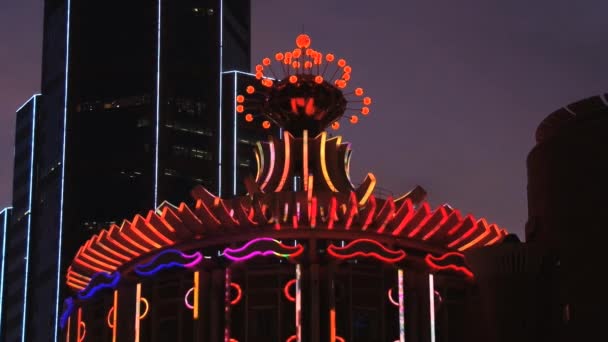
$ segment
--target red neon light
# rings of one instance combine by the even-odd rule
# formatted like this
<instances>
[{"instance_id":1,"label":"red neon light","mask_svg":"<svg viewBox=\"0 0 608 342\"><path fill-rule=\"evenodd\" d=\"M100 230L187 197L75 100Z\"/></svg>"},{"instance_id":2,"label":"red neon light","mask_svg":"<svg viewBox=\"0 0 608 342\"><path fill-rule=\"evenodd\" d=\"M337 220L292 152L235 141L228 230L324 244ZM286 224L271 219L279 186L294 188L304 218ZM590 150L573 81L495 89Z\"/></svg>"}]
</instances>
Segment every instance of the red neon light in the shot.
<instances>
[{"instance_id":1,"label":"red neon light","mask_svg":"<svg viewBox=\"0 0 608 342\"><path fill-rule=\"evenodd\" d=\"M402 250L393 251L376 241L371 239L357 239L352 241L344 247L338 247L332 244L327 249L328 254L338 259L344 260L359 257L372 257L387 263L394 263L402 260L406 257L406 253ZM371 248L371 251L364 251L358 250L361 246Z\"/></svg>"},{"instance_id":2,"label":"red neon light","mask_svg":"<svg viewBox=\"0 0 608 342\"><path fill-rule=\"evenodd\" d=\"M440 265L436 262L441 262L451 256L456 256L463 259L465 258L463 254L456 252L448 252L439 257L435 257L429 254L425 257L425 261L428 266L432 269L438 271L446 270L450 270L462 273L468 277L473 279L474 275L467 267L454 265L455 264Z\"/></svg>"},{"instance_id":3,"label":"red neon light","mask_svg":"<svg viewBox=\"0 0 608 342\"><path fill-rule=\"evenodd\" d=\"M363 231L367 230L368 227L373 221L374 216L376 208L376 201L375 196L371 195L368 200L366 206L368 206L369 206L369 209L366 208L367 214L367 216L363 225L361 229Z\"/></svg>"},{"instance_id":4,"label":"red neon light","mask_svg":"<svg viewBox=\"0 0 608 342\"><path fill-rule=\"evenodd\" d=\"M232 287L237 291L237 295L230 303L231 306L235 305L239 303L242 297L242 291L241 287L237 283L231 282L230 285Z\"/></svg>"},{"instance_id":5,"label":"red neon light","mask_svg":"<svg viewBox=\"0 0 608 342\"><path fill-rule=\"evenodd\" d=\"M296 302L296 298L289 293L289 288L296 283L296 279L291 279L293 280L288 281L284 287L284 294L287 299L292 302Z\"/></svg>"},{"instance_id":6,"label":"red neon light","mask_svg":"<svg viewBox=\"0 0 608 342\"><path fill-rule=\"evenodd\" d=\"M399 302L394 300L392 294L392 288L389 288L387 295L389 300L393 305L398 307L399 306Z\"/></svg>"}]
</instances>

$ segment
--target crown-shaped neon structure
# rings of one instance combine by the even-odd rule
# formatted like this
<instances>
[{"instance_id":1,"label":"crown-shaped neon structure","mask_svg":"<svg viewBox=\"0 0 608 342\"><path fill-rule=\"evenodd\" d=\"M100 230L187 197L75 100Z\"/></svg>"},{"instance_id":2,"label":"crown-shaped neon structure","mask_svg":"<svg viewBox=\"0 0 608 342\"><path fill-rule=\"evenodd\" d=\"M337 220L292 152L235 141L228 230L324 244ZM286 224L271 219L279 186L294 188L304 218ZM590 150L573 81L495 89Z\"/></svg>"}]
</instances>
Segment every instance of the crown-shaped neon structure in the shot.
<instances>
[{"instance_id":1,"label":"crown-shaped neon structure","mask_svg":"<svg viewBox=\"0 0 608 342\"><path fill-rule=\"evenodd\" d=\"M370 112L371 98L364 95L364 90L358 87L350 91L346 90L351 79L352 67L348 65L345 59L338 59L331 53L324 54L311 48L311 38L305 34L300 34L296 39L296 47L293 51L279 52L275 54L274 61L267 57L263 59L261 64L256 65L256 77L260 83L247 86L246 93L237 96L237 112L243 113L246 122L262 121L262 126L267 129L271 127L273 123L299 137L305 129L313 136L330 126L335 130L340 128L340 120L346 117L351 124L356 124L359 120L359 115L367 116Z\"/></svg>"}]
</instances>

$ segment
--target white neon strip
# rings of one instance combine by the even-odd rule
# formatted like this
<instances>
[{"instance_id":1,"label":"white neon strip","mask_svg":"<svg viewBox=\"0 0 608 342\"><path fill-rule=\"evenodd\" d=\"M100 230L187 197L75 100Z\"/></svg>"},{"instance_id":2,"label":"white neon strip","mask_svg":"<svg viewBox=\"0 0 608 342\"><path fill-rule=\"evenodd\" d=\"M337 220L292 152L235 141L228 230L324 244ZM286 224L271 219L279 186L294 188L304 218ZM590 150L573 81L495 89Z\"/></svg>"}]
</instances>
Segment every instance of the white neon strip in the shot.
<instances>
[{"instance_id":1,"label":"white neon strip","mask_svg":"<svg viewBox=\"0 0 608 342\"><path fill-rule=\"evenodd\" d=\"M6 246L6 234L8 227L8 220L9 210L13 208L8 207L1 210L0 215L4 215L3 229L2 234L3 234L2 245L2 257L0 275L0 331L2 331L2 317L3 313L2 310L4 283L5 262Z\"/></svg>"},{"instance_id":2,"label":"white neon strip","mask_svg":"<svg viewBox=\"0 0 608 342\"><path fill-rule=\"evenodd\" d=\"M24 281L23 298L22 321L22 341L25 341L25 331L27 319L27 308L28 290L29 268L30 245L31 227L32 208L34 165L34 152L35 142L37 101L37 97L33 97L32 116L32 121L30 159L29 191L28 198L28 211L26 240L25 259L25 272Z\"/></svg>"},{"instance_id":3,"label":"white neon strip","mask_svg":"<svg viewBox=\"0 0 608 342\"><path fill-rule=\"evenodd\" d=\"M233 195L236 196L237 192L237 133L237 114L236 109L237 103L236 99L237 95L237 74L235 71L234 76L233 111L233 170Z\"/></svg>"},{"instance_id":4,"label":"white neon strip","mask_svg":"<svg viewBox=\"0 0 608 342\"><path fill-rule=\"evenodd\" d=\"M60 206L58 234L57 264L55 305L54 334L53 338L55 342L57 342L59 334L60 302L60 294L62 274L61 273L62 242L63 236L63 217L64 199L65 177L66 145L67 127L68 105L69 56L70 38L70 26L71 4L71 0L67 0L66 29L65 73L64 94L64 111L62 139L62 158L61 177L60 200ZM23 333L22 335L22 341L25 341ZM23 323L25 327L25 321Z\"/></svg>"},{"instance_id":5,"label":"white neon strip","mask_svg":"<svg viewBox=\"0 0 608 342\"><path fill-rule=\"evenodd\" d=\"M398 269L398 289L399 311L399 342L405 342L405 323L404 302L404 290L403 275L404 273L402 269Z\"/></svg>"},{"instance_id":6,"label":"white neon strip","mask_svg":"<svg viewBox=\"0 0 608 342\"><path fill-rule=\"evenodd\" d=\"M223 70L223 0L220 0L220 29L219 52L219 108L218 119L219 123L218 128L218 135L219 139L218 144L218 197L221 197L222 193L222 127L222 114L223 82L222 78Z\"/></svg>"},{"instance_id":7,"label":"white neon strip","mask_svg":"<svg viewBox=\"0 0 608 342\"><path fill-rule=\"evenodd\" d=\"M156 114L155 121L156 119L155 132L155 157L154 180L154 200L153 207L156 208L158 204L158 188L159 166L159 145L160 123L160 69L161 37L161 12L162 0L158 0L158 6L157 13L158 17L157 26L157 48L156 93Z\"/></svg>"},{"instance_id":8,"label":"white neon strip","mask_svg":"<svg viewBox=\"0 0 608 342\"><path fill-rule=\"evenodd\" d=\"M430 332L431 342L435 342L435 308L434 297L435 293L434 288L434 278L433 274L429 274L429 286L430 314Z\"/></svg>"},{"instance_id":9,"label":"white neon strip","mask_svg":"<svg viewBox=\"0 0 608 342\"><path fill-rule=\"evenodd\" d=\"M301 318L301 284L301 264L296 264L296 301L295 305L296 313L295 311L296 317L295 316L296 327L296 341L301 342L302 340L301 331L302 333Z\"/></svg>"}]
</instances>

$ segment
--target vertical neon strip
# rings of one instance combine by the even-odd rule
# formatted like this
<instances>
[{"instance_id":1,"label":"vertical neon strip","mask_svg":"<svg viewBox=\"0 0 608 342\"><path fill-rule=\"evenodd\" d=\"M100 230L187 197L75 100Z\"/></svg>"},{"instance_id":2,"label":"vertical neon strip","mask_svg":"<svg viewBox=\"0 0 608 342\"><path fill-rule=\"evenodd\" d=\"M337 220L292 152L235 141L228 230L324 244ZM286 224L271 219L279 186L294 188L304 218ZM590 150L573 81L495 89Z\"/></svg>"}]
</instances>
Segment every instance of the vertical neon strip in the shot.
<instances>
[{"instance_id":1,"label":"vertical neon strip","mask_svg":"<svg viewBox=\"0 0 608 342\"><path fill-rule=\"evenodd\" d=\"M304 191L308 191L308 161L309 163L308 156L308 131L304 129L303 134L303 176L302 174L304 185Z\"/></svg>"},{"instance_id":2,"label":"vertical neon strip","mask_svg":"<svg viewBox=\"0 0 608 342\"><path fill-rule=\"evenodd\" d=\"M198 271L194 272L194 291L193 289L194 294L193 313L193 320L197 320L199 316L199 295L200 273L201 272Z\"/></svg>"},{"instance_id":3,"label":"vertical neon strip","mask_svg":"<svg viewBox=\"0 0 608 342\"><path fill-rule=\"evenodd\" d=\"M112 331L113 329L112 336L112 341L115 342L117 341L117 326L118 306L118 290L114 290L113 307L114 308L113 313L113 324Z\"/></svg>"},{"instance_id":4,"label":"vertical neon strip","mask_svg":"<svg viewBox=\"0 0 608 342\"><path fill-rule=\"evenodd\" d=\"M398 289L399 311L399 334L400 342L405 342L405 323L404 302L404 288L403 277L404 273L402 269L398 269Z\"/></svg>"},{"instance_id":5,"label":"vertical neon strip","mask_svg":"<svg viewBox=\"0 0 608 342\"><path fill-rule=\"evenodd\" d=\"M32 136L31 140L30 157L29 183L28 206L27 231L26 236L25 263L25 270L23 294L22 326L22 341L25 341L25 333L27 318L28 289L29 269L30 245L32 214L32 205L34 173L34 163L35 141L36 123L37 101L37 97L33 97L32 114L32 128L31 132Z\"/></svg>"},{"instance_id":6,"label":"vertical neon strip","mask_svg":"<svg viewBox=\"0 0 608 342\"><path fill-rule=\"evenodd\" d=\"M3 229L2 234L3 234L2 243L2 255L0 275L0 332L2 327L2 317L3 313L2 309L3 305L4 278L5 266L6 242L6 234L8 227L8 218L10 207L8 207L0 211L0 215L4 215Z\"/></svg>"},{"instance_id":7,"label":"vertical neon strip","mask_svg":"<svg viewBox=\"0 0 608 342\"><path fill-rule=\"evenodd\" d=\"M236 108L237 104L236 100L237 94L237 74L238 73L234 72L234 77L233 110L233 133L234 137L233 142L233 195L236 196L237 192L237 166L238 168L237 161L237 115Z\"/></svg>"},{"instance_id":8,"label":"vertical neon strip","mask_svg":"<svg viewBox=\"0 0 608 342\"><path fill-rule=\"evenodd\" d=\"M321 133L320 150L320 156L321 168L323 176L327 185L330 189L330 190L334 192L338 192L338 191L335 187L331 181L327 168L326 161L326 151L327 135L327 131L326 133L325 131Z\"/></svg>"},{"instance_id":9,"label":"vertical neon strip","mask_svg":"<svg viewBox=\"0 0 608 342\"><path fill-rule=\"evenodd\" d=\"M291 165L290 154L290 136L289 132L285 131L284 134L284 165L282 174L279 183L274 191L278 192L282 190L286 182L289 171Z\"/></svg>"},{"instance_id":10,"label":"vertical neon strip","mask_svg":"<svg viewBox=\"0 0 608 342\"><path fill-rule=\"evenodd\" d=\"M301 281L301 264L296 264L296 300L295 304L296 314L295 320L296 326L296 342L302 342L302 338L301 333L302 333L301 318L301 309L302 305L301 300L301 290L302 286Z\"/></svg>"},{"instance_id":11,"label":"vertical neon strip","mask_svg":"<svg viewBox=\"0 0 608 342\"><path fill-rule=\"evenodd\" d=\"M223 0L220 0L220 10L219 17L220 15L220 20L219 55L219 96L218 129L218 135L219 139L218 144L218 197L221 197L222 193L222 126L222 121L223 117L222 113L223 85L223 28Z\"/></svg>"},{"instance_id":12,"label":"vertical neon strip","mask_svg":"<svg viewBox=\"0 0 608 342\"><path fill-rule=\"evenodd\" d=\"M265 179L261 186L260 185L261 190L264 190L270 180L272 176L274 171L275 157L275 151L274 142L275 141L271 140L269 141L270 159L269 169Z\"/></svg>"},{"instance_id":13,"label":"vertical neon strip","mask_svg":"<svg viewBox=\"0 0 608 342\"><path fill-rule=\"evenodd\" d=\"M141 297L141 283L138 283L136 286L135 310L135 323L134 321L135 333L134 340L135 342L139 342L140 338L140 319Z\"/></svg>"},{"instance_id":14,"label":"vertical neon strip","mask_svg":"<svg viewBox=\"0 0 608 342\"><path fill-rule=\"evenodd\" d=\"M76 332L77 337L76 342L80 342L84 340L86 333L86 325L82 320L82 307L78 308L77 320L77 324L76 329L77 327L77 334ZM85 328L83 332L81 328Z\"/></svg>"},{"instance_id":15,"label":"vertical neon strip","mask_svg":"<svg viewBox=\"0 0 608 342\"><path fill-rule=\"evenodd\" d=\"M70 342L70 335L71 321L71 317L68 317L67 327L66 334L66 342Z\"/></svg>"},{"instance_id":16,"label":"vertical neon strip","mask_svg":"<svg viewBox=\"0 0 608 342\"><path fill-rule=\"evenodd\" d=\"M435 312L434 293L435 295L434 286L434 278L433 274L429 274L429 286L430 316L430 334L431 342L435 342Z\"/></svg>"},{"instance_id":17,"label":"vertical neon strip","mask_svg":"<svg viewBox=\"0 0 608 342\"><path fill-rule=\"evenodd\" d=\"M157 14L158 18L157 23L157 59L156 82L156 113L155 121L156 119L155 132L155 157L154 180L154 200L153 207L156 208L158 204L158 189L159 167L159 146L160 124L160 71L161 61L160 57L161 51L161 14L162 0L158 0L157 9Z\"/></svg>"},{"instance_id":18,"label":"vertical neon strip","mask_svg":"<svg viewBox=\"0 0 608 342\"><path fill-rule=\"evenodd\" d=\"M62 156L61 179L60 196L58 237L57 260L56 289L55 298L56 296L54 327L55 327L53 340L57 342L59 334L60 304L60 294L62 274L61 273L61 266L63 230L63 217L64 199L65 177L66 146L67 126L68 104L69 57L70 37L70 26L71 4L71 0L67 0L66 19L66 40L65 63L64 101L64 110L62 140ZM25 341L23 334L22 336L22 341ZM25 326L25 321L23 323Z\"/></svg>"},{"instance_id":19,"label":"vertical neon strip","mask_svg":"<svg viewBox=\"0 0 608 342\"><path fill-rule=\"evenodd\" d=\"M335 342L336 340L336 315L335 308L331 308L330 311L330 340L331 342Z\"/></svg>"},{"instance_id":20,"label":"vertical neon strip","mask_svg":"<svg viewBox=\"0 0 608 342\"><path fill-rule=\"evenodd\" d=\"M231 297L230 299L231 291L231 278L230 269L226 267L225 272L225 321L224 338L224 342L230 342L230 315Z\"/></svg>"}]
</instances>

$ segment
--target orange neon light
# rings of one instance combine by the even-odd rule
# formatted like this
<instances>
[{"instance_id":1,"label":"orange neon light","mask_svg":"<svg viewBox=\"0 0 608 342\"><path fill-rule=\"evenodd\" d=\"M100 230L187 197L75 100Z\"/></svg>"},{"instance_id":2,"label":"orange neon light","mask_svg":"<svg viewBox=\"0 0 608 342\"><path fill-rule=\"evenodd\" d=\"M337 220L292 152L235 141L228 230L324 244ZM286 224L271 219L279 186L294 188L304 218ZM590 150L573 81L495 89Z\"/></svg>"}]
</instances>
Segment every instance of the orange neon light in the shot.
<instances>
[{"instance_id":1,"label":"orange neon light","mask_svg":"<svg viewBox=\"0 0 608 342\"><path fill-rule=\"evenodd\" d=\"M78 312L77 329L77 342L82 342L84 339L86 335L86 324L82 319L82 308L78 308Z\"/></svg>"},{"instance_id":2,"label":"orange neon light","mask_svg":"<svg viewBox=\"0 0 608 342\"><path fill-rule=\"evenodd\" d=\"M70 342L70 333L71 317L68 317L67 325L66 336L66 342Z\"/></svg>"},{"instance_id":3,"label":"orange neon light","mask_svg":"<svg viewBox=\"0 0 608 342\"><path fill-rule=\"evenodd\" d=\"M237 103L242 103L246 100L245 99L243 95L238 95L236 98Z\"/></svg>"},{"instance_id":4,"label":"orange neon light","mask_svg":"<svg viewBox=\"0 0 608 342\"><path fill-rule=\"evenodd\" d=\"M194 272L194 294L193 315L193 320L197 320L199 316L199 295L200 273L201 272L198 271Z\"/></svg>"},{"instance_id":5,"label":"orange neon light","mask_svg":"<svg viewBox=\"0 0 608 342\"><path fill-rule=\"evenodd\" d=\"M363 100L363 104L366 105L370 105L372 103L372 99L369 97L365 97Z\"/></svg>"},{"instance_id":6,"label":"orange neon light","mask_svg":"<svg viewBox=\"0 0 608 342\"><path fill-rule=\"evenodd\" d=\"M471 241L464 245L457 249L462 252L476 245L482 240L484 239L490 234L491 230L486 221L483 218L478 221L477 226L481 226L484 232L477 237Z\"/></svg>"},{"instance_id":7,"label":"orange neon light","mask_svg":"<svg viewBox=\"0 0 608 342\"><path fill-rule=\"evenodd\" d=\"M461 216L458 210L454 210L450 215L445 214L444 218L443 218L439 224L438 224L432 229L423 237L423 241L427 240L443 227L450 217L455 217L458 222L461 220ZM442 206L441 210L445 213L445 210Z\"/></svg>"},{"instance_id":8,"label":"orange neon light","mask_svg":"<svg viewBox=\"0 0 608 342\"><path fill-rule=\"evenodd\" d=\"M340 127L340 123L337 121L336 121L332 123L331 126L333 130L338 130Z\"/></svg>"},{"instance_id":9,"label":"orange neon light","mask_svg":"<svg viewBox=\"0 0 608 342\"><path fill-rule=\"evenodd\" d=\"M330 53L326 55L326 61L328 62L332 62L334 59L335 58L333 54Z\"/></svg>"},{"instance_id":10,"label":"orange neon light","mask_svg":"<svg viewBox=\"0 0 608 342\"><path fill-rule=\"evenodd\" d=\"M292 74L289 78L289 82L293 84L295 84L296 83L298 79L297 76L293 75Z\"/></svg>"},{"instance_id":11,"label":"orange neon light","mask_svg":"<svg viewBox=\"0 0 608 342\"><path fill-rule=\"evenodd\" d=\"M315 80L314 78L315 83L319 84L323 83L323 77L319 75L315 76Z\"/></svg>"},{"instance_id":12,"label":"orange neon light","mask_svg":"<svg viewBox=\"0 0 608 342\"><path fill-rule=\"evenodd\" d=\"M270 158L269 165L269 169L266 177L264 181L260 187L261 190L264 190L271 178L274 170L275 158L275 150L274 143L271 139L269 142Z\"/></svg>"},{"instance_id":13,"label":"orange neon light","mask_svg":"<svg viewBox=\"0 0 608 342\"><path fill-rule=\"evenodd\" d=\"M344 68L346 65L346 61L343 59L339 59L337 63L339 67Z\"/></svg>"},{"instance_id":14,"label":"orange neon light","mask_svg":"<svg viewBox=\"0 0 608 342\"><path fill-rule=\"evenodd\" d=\"M364 92L362 88L356 88L355 91L355 95L360 96L361 96L365 93Z\"/></svg>"},{"instance_id":15,"label":"orange neon light","mask_svg":"<svg viewBox=\"0 0 608 342\"><path fill-rule=\"evenodd\" d=\"M352 115L350 119L350 122L353 124L357 124L358 122L358 117L356 115Z\"/></svg>"},{"instance_id":16,"label":"orange neon light","mask_svg":"<svg viewBox=\"0 0 608 342\"><path fill-rule=\"evenodd\" d=\"M246 113L245 120L248 122L252 122L254 119L253 115L250 113L248 113L247 115Z\"/></svg>"},{"instance_id":17,"label":"orange neon light","mask_svg":"<svg viewBox=\"0 0 608 342\"><path fill-rule=\"evenodd\" d=\"M336 340L336 315L335 308L331 308L330 311L330 340L331 342L335 342Z\"/></svg>"},{"instance_id":18,"label":"orange neon light","mask_svg":"<svg viewBox=\"0 0 608 342\"><path fill-rule=\"evenodd\" d=\"M266 66L270 65L271 63L271 62L270 58L264 58L262 61L263 65Z\"/></svg>"},{"instance_id":19,"label":"orange neon light","mask_svg":"<svg viewBox=\"0 0 608 342\"><path fill-rule=\"evenodd\" d=\"M246 87L246 90L247 94L253 94L255 92L255 88L252 86L250 85Z\"/></svg>"},{"instance_id":20,"label":"orange neon light","mask_svg":"<svg viewBox=\"0 0 608 342\"><path fill-rule=\"evenodd\" d=\"M267 120L265 120L264 122L263 120L262 127L265 129L269 129L271 125L269 121Z\"/></svg>"},{"instance_id":21,"label":"orange neon light","mask_svg":"<svg viewBox=\"0 0 608 342\"><path fill-rule=\"evenodd\" d=\"M285 58L284 57L283 53L279 53L281 52L275 54L275 58L277 61L281 61Z\"/></svg>"},{"instance_id":22,"label":"orange neon light","mask_svg":"<svg viewBox=\"0 0 608 342\"><path fill-rule=\"evenodd\" d=\"M485 244L485 246L489 246L499 241L502 237L502 235L500 230L496 225L492 225L494 226L494 230L496 234L496 237L491 240Z\"/></svg>"},{"instance_id":23,"label":"orange neon light","mask_svg":"<svg viewBox=\"0 0 608 342\"><path fill-rule=\"evenodd\" d=\"M375 176L371 173L367 173L370 180L370 184L365 193L361 198L359 201L359 205L364 205L370 197L372 194L376 184L376 180Z\"/></svg>"},{"instance_id":24,"label":"orange neon light","mask_svg":"<svg viewBox=\"0 0 608 342\"><path fill-rule=\"evenodd\" d=\"M361 114L364 115L368 115L370 111L368 107L362 107L361 110Z\"/></svg>"},{"instance_id":25,"label":"orange neon light","mask_svg":"<svg viewBox=\"0 0 608 342\"><path fill-rule=\"evenodd\" d=\"M150 245L150 247L146 247L142 245L138 245L144 247L142 248L147 248L149 252L152 248L159 248L163 247L161 245L150 238L143 232L138 229L134 227L130 230L133 232L139 237L146 243ZM128 234L124 234L125 238Z\"/></svg>"},{"instance_id":26,"label":"orange neon light","mask_svg":"<svg viewBox=\"0 0 608 342\"><path fill-rule=\"evenodd\" d=\"M300 34L296 39L296 44L298 47L299 48L307 48L310 46L311 40L309 36L305 34Z\"/></svg>"},{"instance_id":27,"label":"orange neon light","mask_svg":"<svg viewBox=\"0 0 608 342\"><path fill-rule=\"evenodd\" d=\"M263 154L261 144L262 143L258 142L256 144L255 154L257 166L256 179L255 177L256 184L259 180L264 167L263 160Z\"/></svg>"},{"instance_id":28,"label":"orange neon light","mask_svg":"<svg viewBox=\"0 0 608 342\"><path fill-rule=\"evenodd\" d=\"M283 136L284 134L284 163L283 172L281 176L280 180L275 192L280 192L283 188L286 182L290 167L291 163L290 156L290 135L288 131L284 131Z\"/></svg>"},{"instance_id":29,"label":"orange neon light","mask_svg":"<svg viewBox=\"0 0 608 342\"><path fill-rule=\"evenodd\" d=\"M101 247L104 251L108 252L121 259L125 261L127 261L131 260L131 257L125 255L121 253L120 253L114 249L108 247L101 241L99 241L96 245ZM107 231L102 231L102 233L105 233Z\"/></svg>"},{"instance_id":30,"label":"orange neon light","mask_svg":"<svg viewBox=\"0 0 608 342\"><path fill-rule=\"evenodd\" d=\"M321 168L324 179L330 190L334 192L338 192L337 188L332 183L328 173L326 161L326 150L327 136L327 132L323 131L321 134L320 151L320 158Z\"/></svg>"},{"instance_id":31,"label":"orange neon light","mask_svg":"<svg viewBox=\"0 0 608 342\"><path fill-rule=\"evenodd\" d=\"M244 112L244 106L242 105L238 105L236 106L236 110L239 114L240 113Z\"/></svg>"}]
</instances>

